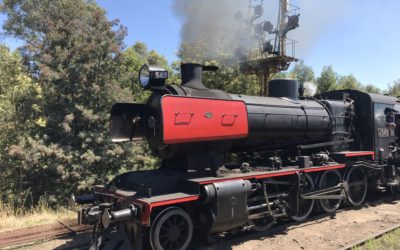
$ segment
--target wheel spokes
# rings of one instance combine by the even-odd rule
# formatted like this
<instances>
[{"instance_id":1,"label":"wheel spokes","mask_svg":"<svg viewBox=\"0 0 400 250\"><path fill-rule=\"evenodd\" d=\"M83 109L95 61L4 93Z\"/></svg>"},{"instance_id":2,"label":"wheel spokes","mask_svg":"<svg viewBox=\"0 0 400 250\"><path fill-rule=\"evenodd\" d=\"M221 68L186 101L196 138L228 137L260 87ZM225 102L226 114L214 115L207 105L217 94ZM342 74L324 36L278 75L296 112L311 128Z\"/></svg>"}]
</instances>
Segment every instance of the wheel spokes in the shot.
<instances>
[{"instance_id":1,"label":"wheel spokes","mask_svg":"<svg viewBox=\"0 0 400 250\"><path fill-rule=\"evenodd\" d=\"M298 221L304 221L309 215L313 209L315 201L313 200L299 200L299 209L298 213L294 216L290 216L293 220ZM303 187L301 191L304 193L310 192L314 190L314 183L312 178L309 174L305 174L305 180L306 182Z\"/></svg>"},{"instance_id":2,"label":"wheel spokes","mask_svg":"<svg viewBox=\"0 0 400 250\"><path fill-rule=\"evenodd\" d=\"M347 175L347 179L349 188L348 193L348 200L351 205L356 206L360 206L364 201L366 197L367 187L367 177L365 173L361 167L357 166L355 166L350 169Z\"/></svg>"},{"instance_id":3,"label":"wheel spokes","mask_svg":"<svg viewBox=\"0 0 400 250\"><path fill-rule=\"evenodd\" d=\"M193 229L193 225L190 217L183 209L179 208L168 208L161 212L152 225L150 232L150 242L153 249L163 249L167 250L184 249L188 247L192 237Z\"/></svg>"},{"instance_id":4,"label":"wheel spokes","mask_svg":"<svg viewBox=\"0 0 400 250\"><path fill-rule=\"evenodd\" d=\"M337 186L342 180L341 173L336 170L330 170L325 172L324 172L321 177L319 183L319 188L322 189L333 187ZM319 203L323 211L327 212L328 213L332 213L336 211L339 207L341 202L341 199L327 199L325 200L320 200ZM336 195L340 195L341 191L340 190L336 192L333 193Z\"/></svg>"}]
</instances>

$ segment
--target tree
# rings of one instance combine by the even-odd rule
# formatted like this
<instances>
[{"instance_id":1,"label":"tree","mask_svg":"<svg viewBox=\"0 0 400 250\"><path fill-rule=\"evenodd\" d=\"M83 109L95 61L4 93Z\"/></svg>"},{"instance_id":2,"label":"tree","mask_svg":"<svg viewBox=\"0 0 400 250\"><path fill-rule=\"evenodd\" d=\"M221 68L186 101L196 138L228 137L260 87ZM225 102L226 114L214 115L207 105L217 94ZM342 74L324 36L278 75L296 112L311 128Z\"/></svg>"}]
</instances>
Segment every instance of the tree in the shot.
<instances>
[{"instance_id":1,"label":"tree","mask_svg":"<svg viewBox=\"0 0 400 250\"><path fill-rule=\"evenodd\" d=\"M29 131L35 130L35 127L41 126L44 119L40 116L41 88L28 74L24 69L22 63L22 59L18 51L12 52L4 45L0 45L0 140L0 192L8 199L7 203L11 203L17 207L20 207L23 200L23 177L27 174L23 164L14 160L9 154L13 149L13 145L17 144L27 136Z\"/></svg>"},{"instance_id":2,"label":"tree","mask_svg":"<svg viewBox=\"0 0 400 250\"><path fill-rule=\"evenodd\" d=\"M177 54L179 58L182 63L192 63L205 64L208 60L208 62L216 59L220 59L220 56L216 53L213 54L212 58L208 52L207 42L204 40L196 40L198 41L188 43L188 42L181 44L180 49L179 49Z\"/></svg>"},{"instance_id":3,"label":"tree","mask_svg":"<svg viewBox=\"0 0 400 250\"><path fill-rule=\"evenodd\" d=\"M168 64L167 59L154 50L148 51L147 47L144 43L140 42L136 42L134 45L126 49L123 53L123 63L124 71L127 73L120 76L119 82L123 88L131 88L133 95L134 102L143 102L147 99L149 95L149 91L143 91L139 83L138 78L139 71L142 65L146 64L159 66L169 71L170 79L169 77L168 83L174 80L173 72L171 68Z\"/></svg>"},{"instance_id":4,"label":"tree","mask_svg":"<svg viewBox=\"0 0 400 250\"><path fill-rule=\"evenodd\" d=\"M232 47L229 40L220 39L212 48L209 48L207 41L204 41L204 36L203 39L196 40L195 42L187 43L182 44L178 52L179 62L174 62L174 70L179 74L179 65L181 62L186 63L198 63L204 65L213 65L219 67L219 70L215 72L204 72L203 83L209 88L224 90L230 93L241 94L258 95L260 88L260 81L255 75L245 75L240 72L238 59L233 56L233 52L228 49Z\"/></svg>"},{"instance_id":5,"label":"tree","mask_svg":"<svg viewBox=\"0 0 400 250\"><path fill-rule=\"evenodd\" d=\"M362 86L360 82L356 79L354 75L350 74L352 75L343 76L339 76L338 79L338 84L337 89L350 89L361 90L362 88Z\"/></svg>"},{"instance_id":6,"label":"tree","mask_svg":"<svg viewBox=\"0 0 400 250\"><path fill-rule=\"evenodd\" d=\"M309 66L305 65L303 60L300 60L299 63L295 64L295 65L291 71L290 71L289 75L291 78L295 78L300 82L298 83L303 83L308 81L313 82L315 81L315 77L313 69Z\"/></svg>"},{"instance_id":7,"label":"tree","mask_svg":"<svg viewBox=\"0 0 400 250\"><path fill-rule=\"evenodd\" d=\"M321 93L331 90L335 90L337 87L337 80L338 76L337 75L333 70L332 66L324 66L324 67L321 73L320 77L317 78L317 83L319 92L323 92Z\"/></svg>"},{"instance_id":8,"label":"tree","mask_svg":"<svg viewBox=\"0 0 400 250\"><path fill-rule=\"evenodd\" d=\"M259 90L258 80L255 76L247 75L242 74L237 66L232 66L225 64L223 58L220 60L205 61L205 65L213 65L219 67L218 71L214 72L204 72L203 82L205 86L209 88L223 90L229 93L236 94L241 94L256 95Z\"/></svg>"},{"instance_id":9,"label":"tree","mask_svg":"<svg viewBox=\"0 0 400 250\"><path fill-rule=\"evenodd\" d=\"M387 94L391 96L396 96L394 97L400 96L400 79L397 80L392 83L394 84L390 84L389 83L388 88Z\"/></svg>"},{"instance_id":10,"label":"tree","mask_svg":"<svg viewBox=\"0 0 400 250\"><path fill-rule=\"evenodd\" d=\"M368 85L364 86L364 91L368 93L370 93L381 94L382 90L377 87L371 84L366 84Z\"/></svg>"},{"instance_id":11,"label":"tree","mask_svg":"<svg viewBox=\"0 0 400 250\"><path fill-rule=\"evenodd\" d=\"M0 9L7 17L4 27L7 34L22 40L26 44L21 49L25 65L40 84L43 97L42 112L46 119L43 126L14 147L10 154L24 162L30 172L26 182L36 196L48 192L52 201L56 202L56 197L68 198L70 194L78 190L86 189L95 183L102 182L123 168L130 169L133 163L129 157L132 153L128 145L113 145L108 138L109 125L108 120L110 108L115 99L121 100L130 94L115 81L123 72L122 66L123 61L122 52L125 29L115 21L108 21L103 10L92 1L74 0L4 0Z\"/></svg>"},{"instance_id":12,"label":"tree","mask_svg":"<svg viewBox=\"0 0 400 250\"><path fill-rule=\"evenodd\" d=\"M275 79L286 78L291 77L289 73L285 71L283 71L273 74L273 77L272 75L271 79Z\"/></svg>"}]
</instances>

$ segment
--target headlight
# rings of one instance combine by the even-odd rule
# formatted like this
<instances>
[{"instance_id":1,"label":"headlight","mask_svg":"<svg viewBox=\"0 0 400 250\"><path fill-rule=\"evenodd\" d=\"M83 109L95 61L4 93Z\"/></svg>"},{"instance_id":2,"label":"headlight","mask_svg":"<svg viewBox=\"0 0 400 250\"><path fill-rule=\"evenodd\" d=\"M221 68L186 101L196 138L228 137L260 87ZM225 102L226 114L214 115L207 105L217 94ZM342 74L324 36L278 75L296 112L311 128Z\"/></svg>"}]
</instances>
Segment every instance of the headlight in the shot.
<instances>
[{"instance_id":1,"label":"headlight","mask_svg":"<svg viewBox=\"0 0 400 250\"><path fill-rule=\"evenodd\" d=\"M168 78L168 71L160 67L155 66L143 65L140 70L139 73L139 82L143 88L144 89L156 89L164 86L166 81Z\"/></svg>"}]
</instances>

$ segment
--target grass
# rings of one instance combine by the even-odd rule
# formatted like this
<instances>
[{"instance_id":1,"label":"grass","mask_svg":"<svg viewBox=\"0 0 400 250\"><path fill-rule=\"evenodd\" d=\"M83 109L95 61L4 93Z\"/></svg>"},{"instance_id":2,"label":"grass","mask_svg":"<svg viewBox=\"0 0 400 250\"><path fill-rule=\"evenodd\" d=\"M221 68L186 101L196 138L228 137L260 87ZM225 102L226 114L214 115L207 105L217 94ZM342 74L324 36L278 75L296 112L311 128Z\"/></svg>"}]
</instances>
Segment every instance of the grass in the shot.
<instances>
[{"instance_id":1,"label":"grass","mask_svg":"<svg viewBox=\"0 0 400 250\"><path fill-rule=\"evenodd\" d=\"M59 220L66 224L71 224L75 221L77 217L75 212L67 210L61 211L44 211L37 213L28 213L24 215L16 216L13 215L11 216L0 213L0 233L33 226L46 224L50 224L57 223Z\"/></svg>"},{"instance_id":2,"label":"grass","mask_svg":"<svg viewBox=\"0 0 400 250\"><path fill-rule=\"evenodd\" d=\"M360 247L356 248L353 249L356 250L396 250L400 249L400 229L397 229L375 240L370 240L364 245Z\"/></svg>"},{"instance_id":3,"label":"grass","mask_svg":"<svg viewBox=\"0 0 400 250\"><path fill-rule=\"evenodd\" d=\"M23 207L16 208L12 205L3 203L0 200L0 233L33 226L40 225L58 223L56 222L61 221L66 224L72 224L76 221L77 217L76 212L65 208L60 208L54 209L49 207L47 202L43 199L35 206L21 208Z\"/></svg>"}]
</instances>

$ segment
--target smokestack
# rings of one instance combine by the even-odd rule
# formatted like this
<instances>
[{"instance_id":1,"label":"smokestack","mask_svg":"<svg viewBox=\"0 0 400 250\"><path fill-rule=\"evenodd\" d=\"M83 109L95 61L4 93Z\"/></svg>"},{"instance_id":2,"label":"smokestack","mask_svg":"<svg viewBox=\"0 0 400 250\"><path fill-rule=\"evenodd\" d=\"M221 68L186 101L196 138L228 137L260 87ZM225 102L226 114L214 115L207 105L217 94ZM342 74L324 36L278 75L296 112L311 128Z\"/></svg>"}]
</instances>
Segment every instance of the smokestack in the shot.
<instances>
[{"instance_id":1,"label":"smokestack","mask_svg":"<svg viewBox=\"0 0 400 250\"><path fill-rule=\"evenodd\" d=\"M182 81L181 85L183 86L192 88L197 89L206 89L202 82L202 78L203 66L199 64L191 63L185 63L181 64L181 77Z\"/></svg>"}]
</instances>

